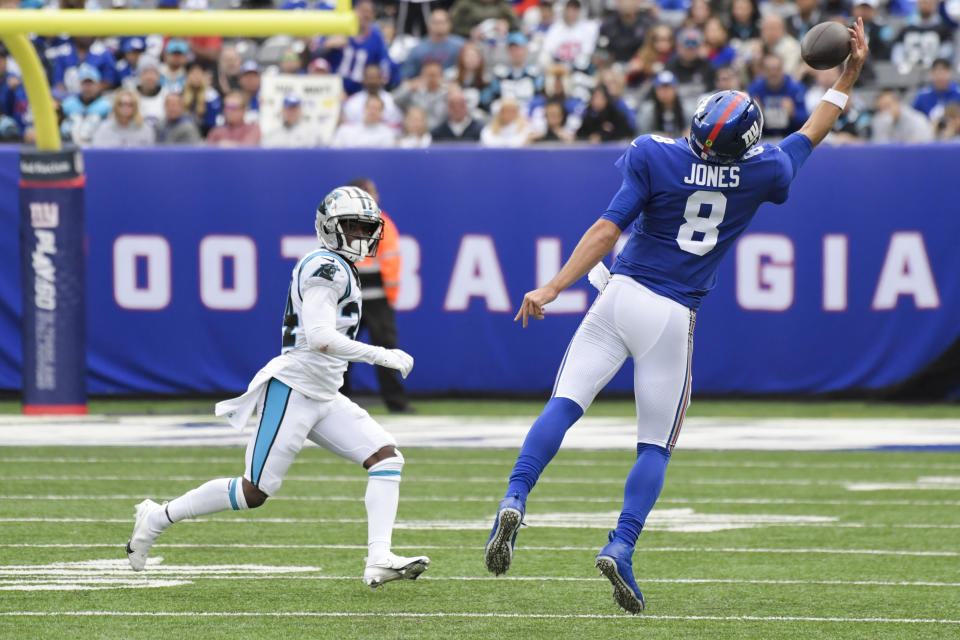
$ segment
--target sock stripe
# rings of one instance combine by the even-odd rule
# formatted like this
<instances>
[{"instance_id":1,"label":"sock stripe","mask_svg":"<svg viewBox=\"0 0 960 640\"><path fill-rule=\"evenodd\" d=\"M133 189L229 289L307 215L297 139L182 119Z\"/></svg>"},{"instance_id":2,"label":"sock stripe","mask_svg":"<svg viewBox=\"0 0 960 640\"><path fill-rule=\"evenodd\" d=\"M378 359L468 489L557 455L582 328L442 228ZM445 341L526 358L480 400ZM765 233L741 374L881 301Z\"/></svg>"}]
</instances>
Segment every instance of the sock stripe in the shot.
<instances>
[{"instance_id":1,"label":"sock stripe","mask_svg":"<svg viewBox=\"0 0 960 640\"><path fill-rule=\"evenodd\" d=\"M371 476L400 476L402 471L396 470L378 470L376 471L370 471L369 474Z\"/></svg>"},{"instance_id":2,"label":"sock stripe","mask_svg":"<svg viewBox=\"0 0 960 640\"><path fill-rule=\"evenodd\" d=\"M228 486L228 491L230 503L233 510L240 510L234 491L235 486L237 482L237 478L232 478Z\"/></svg>"}]
</instances>

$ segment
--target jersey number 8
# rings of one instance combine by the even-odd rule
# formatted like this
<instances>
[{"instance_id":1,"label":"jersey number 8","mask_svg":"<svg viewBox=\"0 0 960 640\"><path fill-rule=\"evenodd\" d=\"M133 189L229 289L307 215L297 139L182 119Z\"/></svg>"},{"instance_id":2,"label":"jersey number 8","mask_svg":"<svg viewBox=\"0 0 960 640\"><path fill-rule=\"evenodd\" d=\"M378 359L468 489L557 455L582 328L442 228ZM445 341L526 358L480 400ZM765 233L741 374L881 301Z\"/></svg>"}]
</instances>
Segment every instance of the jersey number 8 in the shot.
<instances>
[{"instance_id":1,"label":"jersey number 8","mask_svg":"<svg viewBox=\"0 0 960 640\"><path fill-rule=\"evenodd\" d=\"M722 192L698 190L688 197L684 214L685 223L680 226L676 242L682 250L699 256L703 256L712 250L717 244L719 232L718 227L724 218L726 206L726 198ZM711 209L709 217L701 217L700 213L704 205L708 205ZM694 239L694 233L702 233L702 238Z\"/></svg>"}]
</instances>

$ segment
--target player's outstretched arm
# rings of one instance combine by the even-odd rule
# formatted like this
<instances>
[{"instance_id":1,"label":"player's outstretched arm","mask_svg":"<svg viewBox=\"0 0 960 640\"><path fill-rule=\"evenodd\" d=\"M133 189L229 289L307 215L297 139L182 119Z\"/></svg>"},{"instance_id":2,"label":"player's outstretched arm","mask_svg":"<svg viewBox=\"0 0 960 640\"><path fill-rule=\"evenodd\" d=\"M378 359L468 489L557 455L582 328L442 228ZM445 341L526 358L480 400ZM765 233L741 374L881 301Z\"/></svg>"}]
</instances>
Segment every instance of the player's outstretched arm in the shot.
<instances>
[{"instance_id":1,"label":"player's outstretched arm","mask_svg":"<svg viewBox=\"0 0 960 640\"><path fill-rule=\"evenodd\" d=\"M598 219L582 237L570 258L555 277L547 284L526 294L514 321L522 320L522 326L526 328L530 317L543 320L544 314L543 306L555 299L564 290L584 275L606 255L612 251L621 233L620 228L614 223L605 219Z\"/></svg>"},{"instance_id":2,"label":"player's outstretched arm","mask_svg":"<svg viewBox=\"0 0 960 640\"><path fill-rule=\"evenodd\" d=\"M847 28L851 35L850 52L845 62L843 71L840 77L816 107L799 132L807 137L815 148L832 129L843 109L838 102L845 105L853 86L860 74L864 62L868 53L868 47L864 30L862 18L858 18L854 28Z\"/></svg>"},{"instance_id":3,"label":"player's outstretched arm","mask_svg":"<svg viewBox=\"0 0 960 640\"><path fill-rule=\"evenodd\" d=\"M307 344L312 349L328 355L348 361L363 362L398 370L404 379L411 372L414 362L412 356L399 349L387 349L362 343L351 339L336 330L337 295L334 289L321 286L315 286L306 290L303 295L302 318Z\"/></svg>"}]
</instances>

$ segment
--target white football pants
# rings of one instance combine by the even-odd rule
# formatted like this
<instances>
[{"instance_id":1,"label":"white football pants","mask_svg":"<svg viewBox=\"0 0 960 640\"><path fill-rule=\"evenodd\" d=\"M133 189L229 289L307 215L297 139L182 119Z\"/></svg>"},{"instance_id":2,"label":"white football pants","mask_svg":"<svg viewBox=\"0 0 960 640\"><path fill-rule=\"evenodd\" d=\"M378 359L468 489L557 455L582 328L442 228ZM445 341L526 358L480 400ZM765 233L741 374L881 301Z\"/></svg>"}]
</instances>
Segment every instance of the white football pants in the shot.
<instances>
[{"instance_id":1,"label":"white football pants","mask_svg":"<svg viewBox=\"0 0 960 640\"><path fill-rule=\"evenodd\" d=\"M634 388L638 424L637 441L671 449L675 446L685 412L690 402L691 366L695 312L681 304L653 292L631 278L614 274L594 303L574 335L561 364L552 396L571 399L586 411L598 392L604 388L629 356L634 360Z\"/></svg>"},{"instance_id":2,"label":"white football pants","mask_svg":"<svg viewBox=\"0 0 960 640\"><path fill-rule=\"evenodd\" d=\"M339 393L332 401L324 403L311 399L276 379L271 379L258 405L259 423L247 446L245 478L269 496L275 495L292 463L307 439L340 456L360 464L384 446L396 446L396 441L363 409Z\"/></svg>"}]
</instances>

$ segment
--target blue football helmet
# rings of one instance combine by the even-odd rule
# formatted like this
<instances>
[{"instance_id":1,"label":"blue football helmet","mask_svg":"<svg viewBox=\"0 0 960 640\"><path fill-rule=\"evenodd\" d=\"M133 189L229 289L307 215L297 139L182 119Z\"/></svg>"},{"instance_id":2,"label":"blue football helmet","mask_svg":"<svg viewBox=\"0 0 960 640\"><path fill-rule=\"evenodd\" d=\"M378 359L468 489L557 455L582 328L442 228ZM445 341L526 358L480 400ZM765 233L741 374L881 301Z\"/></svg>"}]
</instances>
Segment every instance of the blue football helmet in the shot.
<instances>
[{"instance_id":1,"label":"blue football helmet","mask_svg":"<svg viewBox=\"0 0 960 640\"><path fill-rule=\"evenodd\" d=\"M731 90L714 93L701 100L692 120L689 139L690 148L701 160L717 163L730 163L738 161L752 147L759 142L763 127L763 117L758 104L747 93Z\"/></svg>"}]
</instances>

